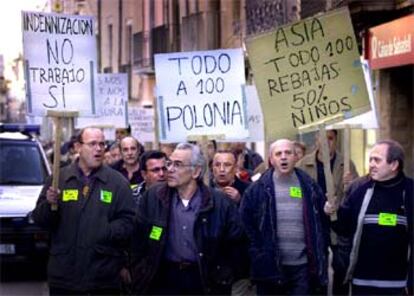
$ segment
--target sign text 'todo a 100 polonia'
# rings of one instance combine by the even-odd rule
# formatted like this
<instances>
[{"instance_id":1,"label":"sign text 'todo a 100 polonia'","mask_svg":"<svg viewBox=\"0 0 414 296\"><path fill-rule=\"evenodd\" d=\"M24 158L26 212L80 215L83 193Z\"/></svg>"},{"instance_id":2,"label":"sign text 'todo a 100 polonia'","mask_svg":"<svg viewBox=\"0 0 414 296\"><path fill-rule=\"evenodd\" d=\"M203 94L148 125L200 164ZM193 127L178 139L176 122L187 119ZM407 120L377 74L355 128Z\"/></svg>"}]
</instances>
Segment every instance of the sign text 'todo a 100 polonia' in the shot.
<instances>
[{"instance_id":1,"label":"sign text 'todo a 100 polonia'","mask_svg":"<svg viewBox=\"0 0 414 296\"><path fill-rule=\"evenodd\" d=\"M267 139L273 139L283 136L287 137L295 135L300 127L304 126L315 125L327 119L341 118L339 115L349 118L368 111L370 107L367 91L363 75L358 49L349 14L348 9L340 9L321 16L309 18L299 22L281 27L273 32L248 39L246 44L265 118Z\"/></svg>"},{"instance_id":2,"label":"sign text 'todo a 100 polonia'","mask_svg":"<svg viewBox=\"0 0 414 296\"><path fill-rule=\"evenodd\" d=\"M96 49L96 39L94 31L94 21L92 17L73 15L51 14L39 12L22 12L23 37L27 102L27 108L30 115L43 116L47 110L66 111L78 111L81 116L90 116L96 114L95 101Z\"/></svg>"},{"instance_id":3,"label":"sign text 'todo a 100 polonia'","mask_svg":"<svg viewBox=\"0 0 414 296\"><path fill-rule=\"evenodd\" d=\"M241 49L225 49L201 52L185 52L155 55L155 62L159 118L160 140L164 142L177 142L187 140L187 136L199 136L203 135L212 136L216 135L225 136L227 140L245 139L248 135L245 105L243 98L242 87L245 83L244 70L244 57Z\"/></svg>"}]
</instances>

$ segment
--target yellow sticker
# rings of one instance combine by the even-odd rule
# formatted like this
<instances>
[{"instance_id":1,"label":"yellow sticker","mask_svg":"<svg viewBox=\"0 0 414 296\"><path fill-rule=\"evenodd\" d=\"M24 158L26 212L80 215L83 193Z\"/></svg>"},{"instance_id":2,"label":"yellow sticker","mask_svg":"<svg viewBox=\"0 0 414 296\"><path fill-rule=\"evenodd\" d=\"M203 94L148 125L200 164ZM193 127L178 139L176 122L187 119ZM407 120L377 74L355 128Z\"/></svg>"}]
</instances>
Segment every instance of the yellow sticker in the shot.
<instances>
[{"instance_id":1,"label":"yellow sticker","mask_svg":"<svg viewBox=\"0 0 414 296\"><path fill-rule=\"evenodd\" d=\"M379 216L378 224L384 226L396 226L397 224L397 216L396 214L388 213L380 213Z\"/></svg>"},{"instance_id":2,"label":"yellow sticker","mask_svg":"<svg viewBox=\"0 0 414 296\"><path fill-rule=\"evenodd\" d=\"M138 184L130 184L130 187L133 191L134 188L138 187Z\"/></svg>"},{"instance_id":3,"label":"yellow sticker","mask_svg":"<svg viewBox=\"0 0 414 296\"><path fill-rule=\"evenodd\" d=\"M152 226L151 232L149 236L150 239L157 240L157 241L160 240L161 235L163 230L161 227L156 226Z\"/></svg>"},{"instance_id":4,"label":"yellow sticker","mask_svg":"<svg viewBox=\"0 0 414 296\"><path fill-rule=\"evenodd\" d=\"M100 198L102 202L107 203L111 203L112 201L112 192L109 191L101 190L101 194Z\"/></svg>"},{"instance_id":5,"label":"yellow sticker","mask_svg":"<svg viewBox=\"0 0 414 296\"><path fill-rule=\"evenodd\" d=\"M74 189L65 189L67 190L63 190L63 196L62 198L63 202L72 201L77 201L78 199L78 190Z\"/></svg>"},{"instance_id":6,"label":"yellow sticker","mask_svg":"<svg viewBox=\"0 0 414 296\"><path fill-rule=\"evenodd\" d=\"M302 198L302 192L300 187L290 187L290 197L295 198Z\"/></svg>"}]
</instances>

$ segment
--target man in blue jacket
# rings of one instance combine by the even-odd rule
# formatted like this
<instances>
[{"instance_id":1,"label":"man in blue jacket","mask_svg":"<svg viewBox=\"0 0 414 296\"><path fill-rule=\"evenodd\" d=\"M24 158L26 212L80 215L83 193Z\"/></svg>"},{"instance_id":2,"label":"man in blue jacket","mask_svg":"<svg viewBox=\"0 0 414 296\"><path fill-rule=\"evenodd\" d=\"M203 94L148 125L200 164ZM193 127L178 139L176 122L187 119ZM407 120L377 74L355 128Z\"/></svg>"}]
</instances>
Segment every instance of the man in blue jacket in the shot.
<instances>
[{"instance_id":1,"label":"man in blue jacket","mask_svg":"<svg viewBox=\"0 0 414 296\"><path fill-rule=\"evenodd\" d=\"M297 295L307 295L313 292L320 293L317 289L327 285L327 249L329 236L327 216L323 212L325 199L318 185L305 173L299 169L295 169L294 144L291 140L281 139L270 145L270 161L273 167L266 171L263 176L246 190L241 207L242 220L250 241L251 279L257 283L257 295L278 295L282 294Z\"/></svg>"}]
</instances>

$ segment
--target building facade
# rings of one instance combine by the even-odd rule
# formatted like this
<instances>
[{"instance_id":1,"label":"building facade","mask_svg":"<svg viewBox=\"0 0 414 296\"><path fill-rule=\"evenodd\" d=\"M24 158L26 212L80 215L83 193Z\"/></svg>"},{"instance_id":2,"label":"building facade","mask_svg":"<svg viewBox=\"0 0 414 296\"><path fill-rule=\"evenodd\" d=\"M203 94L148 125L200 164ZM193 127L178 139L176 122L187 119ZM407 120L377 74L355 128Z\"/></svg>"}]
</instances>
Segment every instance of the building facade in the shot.
<instances>
[{"instance_id":1,"label":"building facade","mask_svg":"<svg viewBox=\"0 0 414 296\"><path fill-rule=\"evenodd\" d=\"M98 23L97 31L99 64L99 71L109 73L125 72L129 74L130 90L129 100L134 101L143 106L155 106L156 100L154 54L170 52L205 50L220 48L244 47L243 40L247 36L266 31L286 23L344 6L348 6L350 11L361 54L364 50L366 37L371 28L413 13L414 0L317 0L313 1L287 0L111 0L51 0L62 12L95 15ZM379 122L379 129L375 131L352 130L352 140L351 157L356 162L360 174L367 172L368 150L378 139L392 138L402 143L407 155L407 173L412 175L414 170L413 119L413 60L407 65L373 70L374 88L377 101L377 115Z\"/></svg>"}]
</instances>

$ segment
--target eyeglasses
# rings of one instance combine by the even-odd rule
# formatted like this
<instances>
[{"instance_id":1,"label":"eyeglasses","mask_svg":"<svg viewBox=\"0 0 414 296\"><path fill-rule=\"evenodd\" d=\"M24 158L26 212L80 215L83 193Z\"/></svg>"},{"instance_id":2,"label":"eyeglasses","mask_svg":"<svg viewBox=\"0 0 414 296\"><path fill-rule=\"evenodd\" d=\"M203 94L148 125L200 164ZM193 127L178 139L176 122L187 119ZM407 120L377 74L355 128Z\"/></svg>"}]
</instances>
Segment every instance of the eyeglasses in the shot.
<instances>
[{"instance_id":1,"label":"eyeglasses","mask_svg":"<svg viewBox=\"0 0 414 296\"><path fill-rule=\"evenodd\" d=\"M95 148L100 147L98 148L105 149L106 147L106 146L105 142L99 142L93 141L91 142L86 143L84 142L79 142L82 144L87 145L90 149Z\"/></svg>"},{"instance_id":2,"label":"eyeglasses","mask_svg":"<svg viewBox=\"0 0 414 296\"><path fill-rule=\"evenodd\" d=\"M173 167L175 169L180 169L186 167L191 167L194 165L190 164L184 164L183 162L179 161L174 161L168 160L167 159L166 164L167 169L169 169Z\"/></svg>"},{"instance_id":3,"label":"eyeglasses","mask_svg":"<svg viewBox=\"0 0 414 296\"><path fill-rule=\"evenodd\" d=\"M150 169L146 170L153 173L158 173L162 171L165 172L167 171L167 167L163 166L165 167L157 167Z\"/></svg>"}]
</instances>

